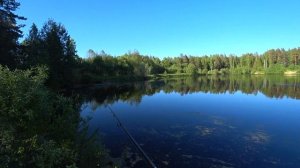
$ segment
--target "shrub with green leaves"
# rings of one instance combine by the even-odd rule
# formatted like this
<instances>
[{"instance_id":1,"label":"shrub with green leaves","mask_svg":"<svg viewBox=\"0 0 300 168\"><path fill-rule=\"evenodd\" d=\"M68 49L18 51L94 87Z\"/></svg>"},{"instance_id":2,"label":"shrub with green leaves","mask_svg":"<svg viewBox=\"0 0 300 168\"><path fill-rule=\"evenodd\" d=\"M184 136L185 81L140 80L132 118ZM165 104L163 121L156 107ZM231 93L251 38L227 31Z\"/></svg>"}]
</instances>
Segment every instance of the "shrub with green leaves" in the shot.
<instances>
[{"instance_id":1,"label":"shrub with green leaves","mask_svg":"<svg viewBox=\"0 0 300 168\"><path fill-rule=\"evenodd\" d=\"M17 70L11 71L0 66L0 148L0 162L3 167L62 167L71 166L76 163L76 155L74 139L75 139L79 119L79 115L76 111L71 100L57 95L50 92L43 85L47 76L46 72L46 68L36 68L24 71Z\"/></svg>"},{"instance_id":2,"label":"shrub with green leaves","mask_svg":"<svg viewBox=\"0 0 300 168\"><path fill-rule=\"evenodd\" d=\"M79 114L79 110L72 99L64 97L48 90L44 85L47 75L47 68L43 67L26 70L19 70L11 71L8 69L0 66L0 157L0 167L40 167L44 168L69 167L95 167L113 165L109 156L97 138L97 131L92 135L88 135L88 129L86 121L80 118Z\"/></svg>"},{"instance_id":3,"label":"shrub with green leaves","mask_svg":"<svg viewBox=\"0 0 300 168\"><path fill-rule=\"evenodd\" d=\"M274 65L272 65L268 68L266 70L266 74L283 74L285 72L286 68L285 69L284 65L278 64Z\"/></svg>"}]
</instances>

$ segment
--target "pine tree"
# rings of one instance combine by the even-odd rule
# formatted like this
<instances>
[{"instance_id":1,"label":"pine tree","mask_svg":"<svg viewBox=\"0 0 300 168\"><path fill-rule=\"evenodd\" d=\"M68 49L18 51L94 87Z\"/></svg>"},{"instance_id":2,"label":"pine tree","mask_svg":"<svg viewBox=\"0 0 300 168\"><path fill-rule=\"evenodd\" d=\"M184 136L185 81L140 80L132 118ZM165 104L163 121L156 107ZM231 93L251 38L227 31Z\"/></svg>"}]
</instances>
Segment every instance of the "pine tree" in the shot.
<instances>
[{"instance_id":1,"label":"pine tree","mask_svg":"<svg viewBox=\"0 0 300 168\"><path fill-rule=\"evenodd\" d=\"M43 49L45 53L43 53L43 57L47 60L46 64L49 69L49 78L48 83L51 87L55 88L59 88L64 87L70 85L73 77L72 70L75 65L77 56L76 55L76 46L74 41L69 35L67 31L63 25L57 23L50 19L44 26L41 31L41 37Z\"/></svg>"},{"instance_id":2,"label":"pine tree","mask_svg":"<svg viewBox=\"0 0 300 168\"><path fill-rule=\"evenodd\" d=\"M19 6L20 4L14 0L0 0L0 64L5 65L11 68L13 68L17 66L18 59L17 56L17 52L19 48L18 41L19 38L22 37L22 32L20 29L25 25L19 25L17 24L17 20L25 20L25 18L14 13Z\"/></svg>"},{"instance_id":3,"label":"pine tree","mask_svg":"<svg viewBox=\"0 0 300 168\"><path fill-rule=\"evenodd\" d=\"M44 57L43 56L45 52L43 49L42 42L39 30L35 24L34 23L31 27L30 31L29 29L29 34L23 42L22 44L24 53L23 51L24 58L23 56L24 63L24 67L27 68L34 66L47 64L46 63L46 58Z\"/></svg>"}]
</instances>

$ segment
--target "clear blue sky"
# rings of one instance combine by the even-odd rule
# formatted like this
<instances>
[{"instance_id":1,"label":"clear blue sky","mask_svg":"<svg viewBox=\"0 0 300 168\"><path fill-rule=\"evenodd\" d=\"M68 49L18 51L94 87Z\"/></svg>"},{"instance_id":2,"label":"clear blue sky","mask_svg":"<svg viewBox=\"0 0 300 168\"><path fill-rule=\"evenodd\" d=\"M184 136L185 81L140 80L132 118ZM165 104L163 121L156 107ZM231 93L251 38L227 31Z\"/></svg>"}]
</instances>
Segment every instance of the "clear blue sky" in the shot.
<instances>
[{"instance_id":1,"label":"clear blue sky","mask_svg":"<svg viewBox=\"0 0 300 168\"><path fill-rule=\"evenodd\" d=\"M99 51L103 50L113 55L120 55L125 53L130 50L138 50L142 54L146 54L160 57L173 56L177 56L181 53L196 55L213 54L217 53L226 54L238 54L250 52L256 52L261 53L268 49L275 48L289 48L300 47L300 0L83 0L20 0L21 5L17 13L29 18L25 23L24 34L27 34L28 27L34 22L40 28L50 17L56 21L63 23L77 44L77 49L80 56L85 57L88 49Z\"/></svg>"}]
</instances>

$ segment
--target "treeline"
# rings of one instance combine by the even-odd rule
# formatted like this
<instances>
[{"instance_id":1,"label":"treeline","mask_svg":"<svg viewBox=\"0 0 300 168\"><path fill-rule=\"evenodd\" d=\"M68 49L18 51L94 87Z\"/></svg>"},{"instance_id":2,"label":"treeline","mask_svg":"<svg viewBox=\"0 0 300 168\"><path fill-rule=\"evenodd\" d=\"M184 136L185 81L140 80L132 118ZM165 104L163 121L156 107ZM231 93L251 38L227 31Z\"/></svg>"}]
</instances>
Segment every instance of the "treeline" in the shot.
<instances>
[{"instance_id":1,"label":"treeline","mask_svg":"<svg viewBox=\"0 0 300 168\"><path fill-rule=\"evenodd\" d=\"M181 54L179 57L169 57L161 59L151 56L140 55L138 51L130 52L120 56L112 56L107 54L103 51L97 53L90 49L88 53L88 58L81 59L81 67L80 71L83 77L86 81L96 79L100 80L112 76L118 77L127 76L137 76L139 77L155 75L166 75L170 74L179 75L195 75L200 74L204 75L209 74L282 74L288 70L300 72L300 47L288 50L280 49L273 49L268 51L261 55L257 54L243 54L242 56L226 55L216 55L196 57L197 56L189 56Z\"/></svg>"},{"instance_id":2,"label":"treeline","mask_svg":"<svg viewBox=\"0 0 300 168\"><path fill-rule=\"evenodd\" d=\"M198 57L194 56L181 55L173 58L169 57L161 59L154 57L140 55L137 51L117 57L113 57L106 54L102 51L99 55L90 49L89 54L89 58L85 59L88 63L96 69L99 69L98 73L103 74L110 74L104 71L110 69L107 65L112 65L111 69L115 67L114 72L109 75L152 75L165 73L166 74L178 74L182 73L191 74L216 74L220 73L223 74L227 73L244 74L249 74L257 72L274 73L283 73L286 69L295 70L299 70L300 56L300 48L296 48L294 49L286 50L282 49L270 50L261 55L255 54L243 54L242 56L226 55L220 55L202 56Z\"/></svg>"},{"instance_id":3,"label":"treeline","mask_svg":"<svg viewBox=\"0 0 300 168\"><path fill-rule=\"evenodd\" d=\"M117 56L110 55L102 51L98 53L90 49L85 58L78 56L76 50L76 44L63 25L52 20L47 21L40 29L34 24L31 27L28 34L21 43L17 40L23 35L19 28L23 27L16 24L16 20L24 18L5 11L13 11L18 6L8 5L14 1L4 1L2 6L5 10L1 11L3 16L6 16L9 21L4 21L0 28L1 33L0 44L0 64L7 66L12 69L28 69L28 68L42 65L47 67L49 76L46 83L52 88L57 89L65 88L76 84L100 82L114 78L134 78L146 77L156 75L177 75L236 74L282 74L288 70L300 73L300 48L296 48L287 50L283 49L272 49L262 54L252 53L244 54L240 56L219 54L207 56L193 56L181 54L179 57L168 57L161 59L152 56L142 55L137 51L129 52L123 55Z\"/></svg>"},{"instance_id":4,"label":"treeline","mask_svg":"<svg viewBox=\"0 0 300 168\"><path fill-rule=\"evenodd\" d=\"M295 48L287 51L283 49L270 50L261 55L252 53L244 54L240 56L230 55L216 55L196 57L194 56L181 55L180 57L174 58L166 58L162 60L162 65L164 66L168 73L188 73L211 74L224 74L228 73L239 74L251 74L256 72L273 73L282 73L288 69L294 70L295 69L299 69L300 57L300 48Z\"/></svg>"},{"instance_id":5,"label":"treeline","mask_svg":"<svg viewBox=\"0 0 300 168\"><path fill-rule=\"evenodd\" d=\"M231 76L220 76L210 75L212 76L190 77L190 76L178 78L166 78L158 80L152 80L136 82L120 83L116 83L109 85L105 85L97 88L97 87L86 88L83 90L78 90L80 94L85 96L85 101L90 102L94 102L93 105L99 105L112 104L119 101L127 102L133 104L139 104L145 95L153 95L162 91L168 93L176 92L182 95L199 92L219 94L228 93L234 94L236 92L240 91L246 94L254 94L261 93L270 98L281 98L286 97L294 99L300 99L300 92L299 85L300 79L296 77L287 77L275 75L265 76L245 76L241 75Z\"/></svg>"}]
</instances>

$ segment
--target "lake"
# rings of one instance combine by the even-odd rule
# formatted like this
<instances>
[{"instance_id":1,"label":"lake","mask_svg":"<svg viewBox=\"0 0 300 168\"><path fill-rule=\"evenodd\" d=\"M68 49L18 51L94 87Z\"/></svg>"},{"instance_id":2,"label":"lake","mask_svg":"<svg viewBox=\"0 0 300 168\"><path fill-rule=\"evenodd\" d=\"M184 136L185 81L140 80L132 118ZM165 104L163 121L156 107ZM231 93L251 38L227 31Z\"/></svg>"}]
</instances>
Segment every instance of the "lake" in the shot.
<instances>
[{"instance_id":1,"label":"lake","mask_svg":"<svg viewBox=\"0 0 300 168\"><path fill-rule=\"evenodd\" d=\"M108 83L87 87L81 90L84 100L81 107L81 117L90 117L89 126L91 131L99 129L103 143L110 152L112 157L123 157L129 167L148 167L146 162L124 132L117 124L116 120L107 107L111 107L126 128L158 167L183 168L189 167L238 168L265 168L295 168L300 166L300 78L296 76L283 77L283 76L210 76L206 77L192 77L170 78L136 82Z\"/></svg>"}]
</instances>

